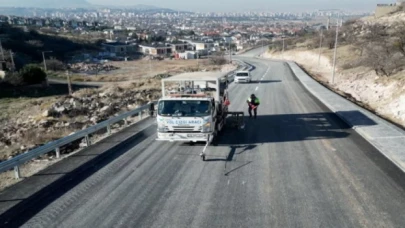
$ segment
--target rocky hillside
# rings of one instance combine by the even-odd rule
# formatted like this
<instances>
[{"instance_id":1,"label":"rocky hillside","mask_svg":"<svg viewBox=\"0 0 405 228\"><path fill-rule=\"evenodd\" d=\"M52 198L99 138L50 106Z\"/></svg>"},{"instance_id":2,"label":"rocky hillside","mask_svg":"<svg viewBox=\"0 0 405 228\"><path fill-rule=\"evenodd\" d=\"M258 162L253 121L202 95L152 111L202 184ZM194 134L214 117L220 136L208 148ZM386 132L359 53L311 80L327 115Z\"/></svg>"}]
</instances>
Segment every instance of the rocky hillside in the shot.
<instances>
[{"instance_id":1,"label":"rocky hillside","mask_svg":"<svg viewBox=\"0 0 405 228\"><path fill-rule=\"evenodd\" d=\"M98 89L86 89L80 90L69 96L58 97L52 100L40 99L32 101L28 109L22 110L13 118L3 121L0 125L0 161L5 160L16 155L51 141L68 135L75 131L83 129L107 119L117 114L131 110L152 100L156 100L160 96L159 79L149 79L125 86L108 86ZM71 151L80 145L67 148L62 153Z\"/></svg>"},{"instance_id":2,"label":"rocky hillside","mask_svg":"<svg viewBox=\"0 0 405 228\"><path fill-rule=\"evenodd\" d=\"M405 56L405 13L397 13L380 19L366 18L347 22L340 29L338 44L335 83L332 83L331 78L333 66L333 54L335 30L325 31L323 39L323 48L319 49L320 37L319 33L286 42L287 46L283 56L280 50L281 43L277 43L263 56L269 58L286 59L295 61L307 70L314 78L335 90L382 116L405 127L405 64L403 60ZM319 59L319 50L321 50L321 58Z\"/></svg>"}]
</instances>

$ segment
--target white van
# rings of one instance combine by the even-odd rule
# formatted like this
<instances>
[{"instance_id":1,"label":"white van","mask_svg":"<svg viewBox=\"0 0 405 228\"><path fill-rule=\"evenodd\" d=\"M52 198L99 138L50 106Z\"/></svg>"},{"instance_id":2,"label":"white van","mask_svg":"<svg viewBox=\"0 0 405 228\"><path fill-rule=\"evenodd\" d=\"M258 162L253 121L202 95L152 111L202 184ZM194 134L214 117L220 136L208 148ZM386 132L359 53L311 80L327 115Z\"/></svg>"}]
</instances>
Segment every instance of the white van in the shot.
<instances>
[{"instance_id":1,"label":"white van","mask_svg":"<svg viewBox=\"0 0 405 228\"><path fill-rule=\"evenodd\" d=\"M235 73L234 80L235 83L245 82L250 83L251 81L251 75L249 71L239 71Z\"/></svg>"}]
</instances>

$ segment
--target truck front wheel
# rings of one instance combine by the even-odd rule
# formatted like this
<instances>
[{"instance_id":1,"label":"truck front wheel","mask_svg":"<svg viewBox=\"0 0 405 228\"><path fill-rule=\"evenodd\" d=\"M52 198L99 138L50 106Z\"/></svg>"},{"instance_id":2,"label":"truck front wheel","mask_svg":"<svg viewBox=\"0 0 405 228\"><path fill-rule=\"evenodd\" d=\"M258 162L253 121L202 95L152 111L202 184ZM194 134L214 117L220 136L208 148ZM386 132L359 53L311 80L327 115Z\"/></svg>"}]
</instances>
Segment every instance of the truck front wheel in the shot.
<instances>
[{"instance_id":1,"label":"truck front wheel","mask_svg":"<svg viewBox=\"0 0 405 228\"><path fill-rule=\"evenodd\" d=\"M218 144L218 136L219 138L218 125L217 127L216 125L215 130L212 137L213 137L212 144L213 146L217 146Z\"/></svg>"}]
</instances>

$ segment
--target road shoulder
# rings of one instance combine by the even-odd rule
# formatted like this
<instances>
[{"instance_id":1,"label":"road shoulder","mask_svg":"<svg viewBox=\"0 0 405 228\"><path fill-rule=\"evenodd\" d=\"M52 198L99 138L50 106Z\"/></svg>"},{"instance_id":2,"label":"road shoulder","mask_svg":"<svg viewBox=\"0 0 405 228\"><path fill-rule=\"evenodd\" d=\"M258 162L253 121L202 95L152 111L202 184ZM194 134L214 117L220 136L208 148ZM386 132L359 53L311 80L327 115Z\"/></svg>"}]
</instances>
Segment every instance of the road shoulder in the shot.
<instances>
[{"instance_id":1,"label":"road shoulder","mask_svg":"<svg viewBox=\"0 0 405 228\"><path fill-rule=\"evenodd\" d=\"M365 139L404 172L405 172L405 151L403 147L405 144L405 132L401 129L367 110L362 108L324 87L308 75L293 61L286 61L294 74L297 78L310 93L316 97L332 111Z\"/></svg>"}]
</instances>

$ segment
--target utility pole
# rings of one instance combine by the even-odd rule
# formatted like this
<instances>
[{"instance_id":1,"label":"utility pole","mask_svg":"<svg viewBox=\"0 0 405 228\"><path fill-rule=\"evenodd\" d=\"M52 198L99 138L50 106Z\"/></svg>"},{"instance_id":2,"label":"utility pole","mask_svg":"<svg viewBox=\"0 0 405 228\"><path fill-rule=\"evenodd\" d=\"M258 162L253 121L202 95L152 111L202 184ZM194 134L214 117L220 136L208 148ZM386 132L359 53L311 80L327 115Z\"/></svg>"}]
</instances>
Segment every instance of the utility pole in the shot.
<instances>
[{"instance_id":1,"label":"utility pole","mask_svg":"<svg viewBox=\"0 0 405 228\"><path fill-rule=\"evenodd\" d=\"M318 65L319 67L320 63L321 51L322 45L323 33L323 29L321 29L320 38L319 50Z\"/></svg>"},{"instance_id":2,"label":"utility pole","mask_svg":"<svg viewBox=\"0 0 405 228\"><path fill-rule=\"evenodd\" d=\"M230 64L232 62L231 51L231 41L229 44L229 54Z\"/></svg>"},{"instance_id":3,"label":"utility pole","mask_svg":"<svg viewBox=\"0 0 405 228\"><path fill-rule=\"evenodd\" d=\"M1 65L2 65L1 68L3 71L6 71L6 62L3 49L2 44L0 39L0 50L2 58ZM4 66L4 70L3 68Z\"/></svg>"},{"instance_id":4,"label":"utility pole","mask_svg":"<svg viewBox=\"0 0 405 228\"><path fill-rule=\"evenodd\" d=\"M10 56L12 63L12 70L14 73L15 69L15 65L13 53L10 49Z\"/></svg>"},{"instance_id":5,"label":"utility pole","mask_svg":"<svg viewBox=\"0 0 405 228\"><path fill-rule=\"evenodd\" d=\"M46 64L45 53L49 53L53 51L43 51L42 53L44 64L44 71L47 72L47 68Z\"/></svg>"},{"instance_id":6,"label":"utility pole","mask_svg":"<svg viewBox=\"0 0 405 228\"><path fill-rule=\"evenodd\" d=\"M282 56L284 60L284 54L285 44L284 37L284 33L283 31L282 38L282 45L283 43L282 50Z\"/></svg>"},{"instance_id":7,"label":"utility pole","mask_svg":"<svg viewBox=\"0 0 405 228\"><path fill-rule=\"evenodd\" d=\"M0 50L2 58L2 61L5 61L5 58L3 49L2 44L0 39Z\"/></svg>"},{"instance_id":8,"label":"utility pole","mask_svg":"<svg viewBox=\"0 0 405 228\"><path fill-rule=\"evenodd\" d=\"M261 45L262 43L261 47L262 51L262 55L264 55L264 42L265 41L261 40Z\"/></svg>"},{"instance_id":9,"label":"utility pole","mask_svg":"<svg viewBox=\"0 0 405 228\"><path fill-rule=\"evenodd\" d=\"M196 50L197 66L197 70L199 70L199 52Z\"/></svg>"},{"instance_id":10,"label":"utility pole","mask_svg":"<svg viewBox=\"0 0 405 228\"><path fill-rule=\"evenodd\" d=\"M337 46L338 39L339 27L339 21L340 15L338 12L338 16L336 26L336 32L335 43L334 52L333 63L332 80L332 84L334 84L335 71L336 63Z\"/></svg>"},{"instance_id":11,"label":"utility pole","mask_svg":"<svg viewBox=\"0 0 405 228\"><path fill-rule=\"evenodd\" d=\"M152 69L151 65L152 57L153 56L149 55L149 68L150 74L152 74ZM153 75L151 75L151 76L152 76Z\"/></svg>"},{"instance_id":12,"label":"utility pole","mask_svg":"<svg viewBox=\"0 0 405 228\"><path fill-rule=\"evenodd\" d=\"M43 51L42 53L44 64L44 70L46 74L47 72L47 68L46 64L45 53L49 53L53 51ZM48 76L46 76L45 82L45 86L49 86L48 80Z\"/></svg>"},{"instance_id":13,"label":"utility pole","mask_svg":"<svg viewBox=\"0 0 405 228\"><path fill-rule=\"evenodd\" d=\"M44 71L47 72L46 62L44 52L42 52L43 59L44 65Z\"/></svg>"},{"instance_id":14,"label":"utility pole","mask_svg":"<svg viewBox=\"0 0 405 228\"><path fill-rule=\"evenodd\" d=\"M67 75L67 79L68 87L69 95L72 95L72 89L71 84L70 73L68 69L66 73Z\"/></svg>"}]
</instances>

